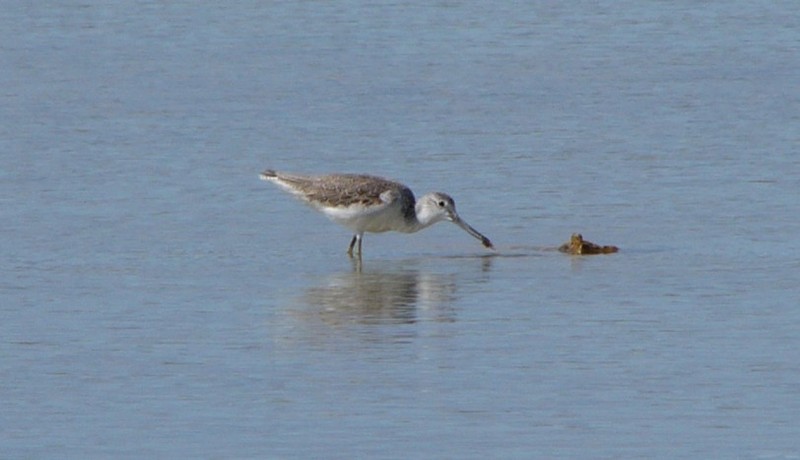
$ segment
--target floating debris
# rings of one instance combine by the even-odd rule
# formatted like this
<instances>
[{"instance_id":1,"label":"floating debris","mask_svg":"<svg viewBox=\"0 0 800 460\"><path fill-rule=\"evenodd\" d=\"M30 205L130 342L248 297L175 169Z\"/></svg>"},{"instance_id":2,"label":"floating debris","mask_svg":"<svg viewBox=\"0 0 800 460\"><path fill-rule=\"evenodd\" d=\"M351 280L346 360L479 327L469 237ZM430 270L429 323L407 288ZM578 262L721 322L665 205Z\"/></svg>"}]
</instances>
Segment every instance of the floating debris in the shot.
<instances>
[{"instance_id":1,"label":"floating debris","mask_svg":"<svg viewBox=\"0 0 800 460\"><path fill-rule=\"evenodd\" d=\"M559 247L559 251L570 254L579 255L609 254L618 252L619 248L615 246L601 246L588 241L584 240L581 234L575 232L571 237L569 242L564 244Z\"/></svg>"}]
</instances>

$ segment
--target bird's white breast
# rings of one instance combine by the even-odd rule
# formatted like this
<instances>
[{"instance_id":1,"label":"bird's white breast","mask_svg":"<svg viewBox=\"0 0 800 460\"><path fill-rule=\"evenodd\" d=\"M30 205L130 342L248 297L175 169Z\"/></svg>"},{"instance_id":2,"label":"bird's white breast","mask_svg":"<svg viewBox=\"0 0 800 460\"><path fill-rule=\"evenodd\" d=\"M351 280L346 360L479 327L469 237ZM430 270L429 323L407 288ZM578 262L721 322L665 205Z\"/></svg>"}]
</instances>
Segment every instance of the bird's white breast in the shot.
<instances>
[{"instance_id":1,"label":"bird's white breast","mask_svg":"<svg viewBox=\"0 0 800 460\"><path fill-rule=\"evenodd\" d=\"M365 206L358 204L345 207L325 207L320 209L329 219L356 232L368 232L379 233L389 231L395 231L406 232L410 231L409 225L405 220L400 211L400 206L396 201L386 204Z\"/></svg>"}]
</instances>

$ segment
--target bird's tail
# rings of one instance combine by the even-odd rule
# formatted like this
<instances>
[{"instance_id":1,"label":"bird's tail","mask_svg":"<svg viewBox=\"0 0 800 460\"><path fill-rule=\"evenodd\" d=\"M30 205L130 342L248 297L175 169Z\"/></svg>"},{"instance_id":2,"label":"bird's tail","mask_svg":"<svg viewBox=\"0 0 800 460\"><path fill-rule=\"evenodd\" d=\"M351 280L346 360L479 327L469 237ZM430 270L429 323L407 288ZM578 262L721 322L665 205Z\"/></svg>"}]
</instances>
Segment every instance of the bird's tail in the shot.
<instances>
[{"instance_id":1,"label":"bird's tail","mask_svg":"<svg viewBox=\"0 0 800 460\"><path fill-rule=\"evenodd\" d=\"M260 179L265 180L273 180L277 178L278 176L277 172L273 170L269 169L266 170L259 174Z\"/></svg>"}]
</instances>

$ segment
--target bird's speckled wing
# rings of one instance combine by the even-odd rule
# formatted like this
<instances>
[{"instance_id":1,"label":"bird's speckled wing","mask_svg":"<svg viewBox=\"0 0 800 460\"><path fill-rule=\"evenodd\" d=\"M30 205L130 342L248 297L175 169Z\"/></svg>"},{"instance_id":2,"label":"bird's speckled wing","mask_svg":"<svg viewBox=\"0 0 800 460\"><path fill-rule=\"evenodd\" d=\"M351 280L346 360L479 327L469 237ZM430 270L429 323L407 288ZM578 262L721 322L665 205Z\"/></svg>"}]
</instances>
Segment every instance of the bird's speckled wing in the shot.
<instances>
[{"instance_id":1,"label":"bird's speckled wing","mask_svg":"<svg viewBox=\"0 0 800 460\"><path fill-rule=\"evenodd\" d=\"M261 177L273 181L316 207L348 207L352 205L372 206L387 205L399 199L404 204L403 214L413 216L415 200L413 193L409 188L400 183L375 176L356 174L335 174L319 176L305 176L288 174L271 171L265 171Z\"/></svg>"}]
</instances>

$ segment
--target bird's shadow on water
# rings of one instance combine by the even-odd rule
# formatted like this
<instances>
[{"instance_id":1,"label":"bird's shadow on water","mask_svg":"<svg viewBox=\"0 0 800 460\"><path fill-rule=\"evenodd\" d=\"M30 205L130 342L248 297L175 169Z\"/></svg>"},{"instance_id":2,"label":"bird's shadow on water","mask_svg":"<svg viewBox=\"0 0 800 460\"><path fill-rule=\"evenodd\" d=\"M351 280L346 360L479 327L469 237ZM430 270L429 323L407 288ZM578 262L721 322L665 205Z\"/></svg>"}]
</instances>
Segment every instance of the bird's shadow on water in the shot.
<instances>
[{"instance_id":1,"label":"bird's shadow on water","mask_svg":"<svg viewBox=\"0 0 800 460\"><path fill-rule=\"evenodd\" d=\"M468 253L430 254L402 259L375 259L368 257L351 257L344 268L315 279L302 293L293 300L290 309L293 317L338 328L350 325L411 324L421 321L451 322L456 320L456 310L453 306L458 299L458 289L466 284L489 283L495 265L502 264L504 260L520 260L545 257L566 257L578 266L583 262L582 257L559 253L557 246L511 245L489 251Z\"/></svg>"},{"instance_id":2,"label":"bird's shadow on water","mask_svg":"<svg viewBox=\"0 0 800 460\"><path fill-rule=\"evenodd\" d=\"M419 328L404 327L421 323L452 323L458 320L459 291L475 289L478 284L490 284L495 265L503 264L503 260L521 260L559 254L556 247L512 246L495 251L469 254L441 254L390 260L354 257L341 268L322 277L318 276L281 310L287 334L284 338L309 343L328 343L343 337L364 339L370 343L403 341L418 332Z\"/></svg>"},{"instance_id":3,"label":"bird's shadow on water","mask_svg":"<svg viewBox=\"0 0 800 460\"><path fill-rule=\"evenodd\" d=\"M313 312L325 323L333 326L347 324L411 324L422 320L431 321L454 321L452 305L456 298L457 280L455 275L435 273L400 264L390 267L383 264L372 269L369 263L353 260L353 270L333 273L323 278L321 282L309 287L299 299L301 304L306 306L308 311Z\"/></svg>"},{"instance_id":4,"label":"bird's shadow on water","mask_svg":"<svg viewBox=\"0 0 800 460\"><path fill-rule=\"evenodd\" d=\"M386 261L376 260L353 261L352 266L317 279L292 301L284 310L283 319L294 340L312 343L321 343L339 340L343 337L361 339L371 342L394 342L407 340L419 332L419 328L408 326L420 324L443 324L457 322L458 287L466 282L480 282L489 274L491 259L475 258L473 266L433 261L427 258Z\"/></svg>"}]
</instances>

